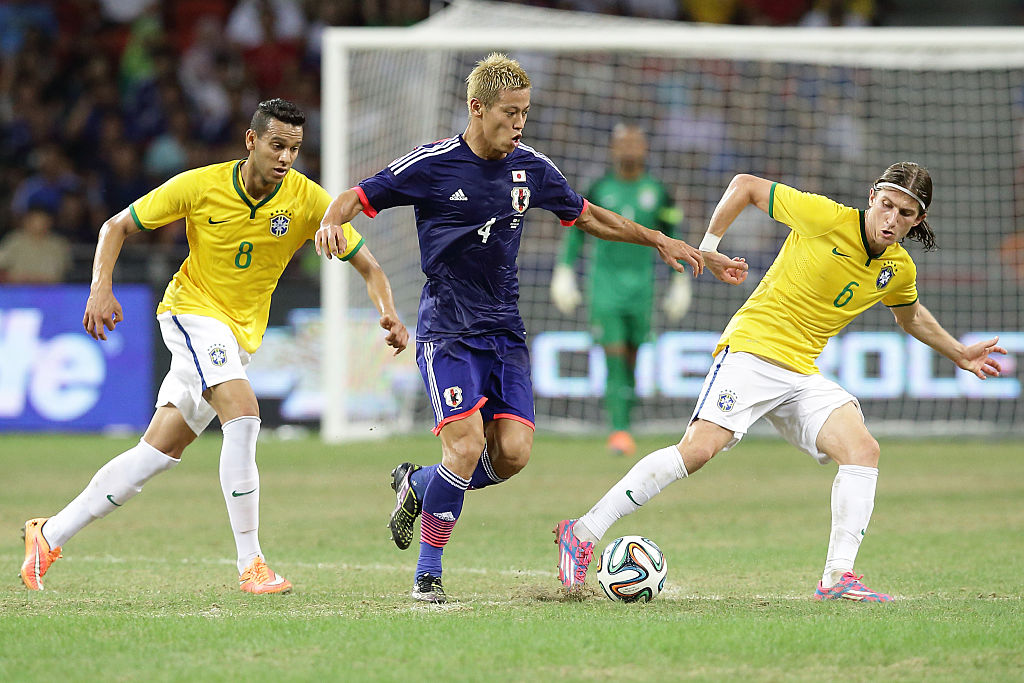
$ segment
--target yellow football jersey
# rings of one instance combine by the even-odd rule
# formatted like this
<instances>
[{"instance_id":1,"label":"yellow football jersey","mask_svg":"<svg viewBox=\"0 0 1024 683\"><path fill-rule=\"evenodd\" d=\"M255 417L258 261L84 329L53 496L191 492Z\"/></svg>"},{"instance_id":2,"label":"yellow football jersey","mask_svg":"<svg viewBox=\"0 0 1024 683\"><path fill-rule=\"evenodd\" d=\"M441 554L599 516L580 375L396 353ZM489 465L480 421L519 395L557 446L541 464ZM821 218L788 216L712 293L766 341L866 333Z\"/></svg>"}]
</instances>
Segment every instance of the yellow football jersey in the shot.
<instances>
[{"instance_id":1,"label":"yellow football jersey","mask_svg":"<svg viewBox=\"0 0 1024 683\"><path fill-rule=\"evenodd\" d=\"M815 362L827 342L857 316L880 300L889 307L911 305L917 300L916 267L910 256L900 244L891 245L880 254L869 253L864 230L864 212L837 203L823 196L802 192L775 182L770 189L769 215L792 229L776 259L755 290L733 317L719 340L715 354L728 345L731 351L749 352L781 363L803 374L818 373Z\"/></svg>"},{"instance_id":2,"label":"yellow football jersey","mask_svg":"<svg viewBox=\"0 0 1024 683\"><path fill-rule=\"evenodd\" d=\"M331 200L330 195L320 186L292 168L273 192L258 203L244 189L240 175L242 161L232 161L182 172L133 203L129 208L136 225L142 230L152 230L185 217L189 254L171 280L156 313L195 314L216 318L229 326L243 349L252 353L260 346L267 324L272 294L285 268L296 251L314 235ZM363 245L363 237L349 224L345 224L347 250L340 258L347 261Z\"/></svg>"}]
</instances>

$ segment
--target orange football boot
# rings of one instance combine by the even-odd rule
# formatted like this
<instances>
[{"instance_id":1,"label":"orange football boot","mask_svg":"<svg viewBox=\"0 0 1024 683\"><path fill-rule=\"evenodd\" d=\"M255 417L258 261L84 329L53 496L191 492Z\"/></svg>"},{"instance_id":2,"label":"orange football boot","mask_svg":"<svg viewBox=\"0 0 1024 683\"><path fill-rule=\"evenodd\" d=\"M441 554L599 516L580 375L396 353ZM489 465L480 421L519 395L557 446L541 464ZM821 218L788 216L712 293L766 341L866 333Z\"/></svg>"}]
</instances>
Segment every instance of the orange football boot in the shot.
<instances>
[{"instance_id":1,"label":"orange football boot","mask_svg":"<svg viewBox=\"0 0 1024 683\"><path fill-rule=\"evenodd\" d=\"M25 543L25 557L20 574L24 585L31 590L44 590L42 578L54 561L62 557L60 547L50 548L42 533L42 527L48 518L35 518L26 521L23 530L23 536Z\"/></svg>"}]
</instances>

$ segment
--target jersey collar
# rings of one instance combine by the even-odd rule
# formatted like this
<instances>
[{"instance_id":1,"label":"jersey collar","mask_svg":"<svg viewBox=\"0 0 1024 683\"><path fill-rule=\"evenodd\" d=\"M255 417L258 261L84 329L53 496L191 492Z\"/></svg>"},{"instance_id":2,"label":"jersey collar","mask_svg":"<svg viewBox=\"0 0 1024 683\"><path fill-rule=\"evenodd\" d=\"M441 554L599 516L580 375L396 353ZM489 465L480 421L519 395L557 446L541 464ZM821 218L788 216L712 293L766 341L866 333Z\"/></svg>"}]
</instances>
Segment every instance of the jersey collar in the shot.
<instances>
[{"instance_id":1,"label":"jersey collar","mask_svg":"<svg viewBox=\"0 0 1024 683\"><path fill-rule=\"evenodd\" d=\"M859 210L860 234L865 252L867 256L867 261L865 262L865 266L870 266L872 260L880 259L885 254L886 248L877 254L871 254L866 235L865 210Z\"/></svg>"},{"instance_id":2,"label":"jersey collar","mask_svg":"<svg viewBox=\"0 0 1024 683\"><path fill-rule=\"evenodd\" d=\"M245 160L239 160L235 165L232 171L232 181L235 191L242 200L250 209L250 219L254 219L256 211L273 199L280 190L283 182L277 184L273 191L266 197L258 203L254 205L245 191L239 179L240 178L241 166Z\"/></svg>"}]
</instances>

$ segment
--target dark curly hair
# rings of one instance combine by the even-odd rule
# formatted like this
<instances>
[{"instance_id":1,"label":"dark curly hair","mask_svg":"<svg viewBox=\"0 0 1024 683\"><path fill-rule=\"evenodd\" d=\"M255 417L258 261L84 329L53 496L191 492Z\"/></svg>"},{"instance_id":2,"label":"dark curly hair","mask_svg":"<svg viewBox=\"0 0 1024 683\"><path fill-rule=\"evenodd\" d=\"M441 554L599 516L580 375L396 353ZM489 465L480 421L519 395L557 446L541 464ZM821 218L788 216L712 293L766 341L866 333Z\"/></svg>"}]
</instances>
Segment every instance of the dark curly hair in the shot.
<instances>
[{"instance_id":1,"label":"dark curly hair","mask_svg":"<svg viewBox=\"0 0 1024 683\"><path fill-rule=\"evenodd\" d=\"M872 187L876 192L883 188L878 187L879 183L887 182L895 184L910 191L924 208L920 210L918 215L926 212L932 199L932 182L928 169L913 162L905 161L893 164L878 178L874 182ZM920 242L927 252L937 248L934 233L926 218L908 231L907 237Z\"/></svg>"},{"instance_id":2,"label":"dark curly hair","mask_svg":"<svg viewBox=\"0 0 1024 683\"><path fill-rule=\"evenodd\" d=\"M291 102L280 98L260 102L252 118L250 127L259 138L266 132L271 119L275 119L287 124L298 126L304 125L306 118L304 112Z\"/></svg>"}]
</instances>

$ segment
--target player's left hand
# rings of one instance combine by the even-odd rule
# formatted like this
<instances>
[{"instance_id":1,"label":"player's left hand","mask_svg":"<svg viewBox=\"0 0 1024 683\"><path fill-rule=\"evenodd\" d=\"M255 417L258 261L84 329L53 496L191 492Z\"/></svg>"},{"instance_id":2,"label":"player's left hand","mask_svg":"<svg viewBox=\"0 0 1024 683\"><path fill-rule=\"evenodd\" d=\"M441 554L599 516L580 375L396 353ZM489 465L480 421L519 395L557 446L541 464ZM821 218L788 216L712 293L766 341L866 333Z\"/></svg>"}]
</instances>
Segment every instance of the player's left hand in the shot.
<instances>
[{"instance_id":1,"label":"player's left hand","mask_svg":"<svg viewBox=\"0 0 1024 683\"><path fill-rule=\"evenodd\" d=\"M407 347L409 339L409 334L405 326L399 319L388 314L383 314L380 319L380 326L389 332L385 339L388 346L392 346L395 350L393 355L397 355Z\"/></svg>"},{"instance_id":2,"label":"player's left hand","mask_svg":"<svg viewBox=\"0 0 1024 683\"><path fill-rule=\"evenodd\" d=\"M678 272L685 273L686 269L679 261L683 261L691 266L694 277L703 272L704 266L704 259L700 251L683 241L666 237L664 241L656 247L662 260Z\"/></svg>"},{"instance_id":3,"label":"player's left hand","mask_svg":"<svg viewBox=\"0 0 1024 683\"><path fill-rule=\"evenodd\" d=\"M338 224L328 221L326 216L320 227L315 234L314 241L315 250L318 255L326 254L327 258L330 259L335 255L340 257L344 253L347 248L347 241L344 235L344 224Z\"/></svg>"},{"instance_id":4,"label":"player's left hand","mask_svg":"<svg viewBox=\"0 0 1024 683\"><path fill-rule=\"evenodd\" d=\"M738 285L745 281L749 267L744 258L731 258L716 251L702 251L707 267L718 280L729 284Z\"/></svg>"},{"instance_id":5,"label":"player's left hand","mask_svg":"<svg viewBox=\"0 0 1024 683\"><path fill-rule=\"evenodd\" d=\"M985 379L989 376L998 377L1002 368L1000 363L989 355L995 353L1006 355L1006 349L998 345L998 336L991 339L973 344L964 348L961 358L957 363L958 367L973 373L981 379Z\"/></svg>"}]
</instances>

